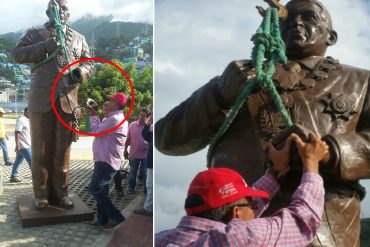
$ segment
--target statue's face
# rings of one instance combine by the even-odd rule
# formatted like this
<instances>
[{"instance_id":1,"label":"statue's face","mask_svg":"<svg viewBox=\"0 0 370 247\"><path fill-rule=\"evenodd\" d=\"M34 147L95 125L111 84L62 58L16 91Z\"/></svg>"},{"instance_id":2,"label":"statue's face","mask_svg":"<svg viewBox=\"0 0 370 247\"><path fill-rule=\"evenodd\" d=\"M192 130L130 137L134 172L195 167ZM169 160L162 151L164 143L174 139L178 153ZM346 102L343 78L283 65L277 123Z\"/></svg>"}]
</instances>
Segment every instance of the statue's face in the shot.
<instances>
[{"instance_id":1,"label":"statue's face","mask_svg":"<svg viewBox=\"0 0 370 247\"><path fill-rule=\"evenodd\" d=\"M318 5L312 2L301 1L288 5L288 15L286 20L282 24L281 29L282 37L286 45L288 58L290 55L294 57L301 57L296 53L301 53L302 57L318 55L324 56L326 49L330 42L328 42L331 38L331 21L328 13L325 11Z\"/></svg>"},{"instance_id":2,"label":"statue's face","mask_svg":"<svg viewBox=\"0 0 370 247\"><path fill-rule=\"evenodd\" d=\"M60 16L61 22L63 25L67 24L68 20L70 15L68 7L67 2L66 0L57 0L55 1L59 4L60 10ZM49 20L52 24L54 21L52 15L50 14L52 10L51 9L50 4L49 2L48 13L49 11L48 17L49 15Z\"/></svg>"}]
</instances>

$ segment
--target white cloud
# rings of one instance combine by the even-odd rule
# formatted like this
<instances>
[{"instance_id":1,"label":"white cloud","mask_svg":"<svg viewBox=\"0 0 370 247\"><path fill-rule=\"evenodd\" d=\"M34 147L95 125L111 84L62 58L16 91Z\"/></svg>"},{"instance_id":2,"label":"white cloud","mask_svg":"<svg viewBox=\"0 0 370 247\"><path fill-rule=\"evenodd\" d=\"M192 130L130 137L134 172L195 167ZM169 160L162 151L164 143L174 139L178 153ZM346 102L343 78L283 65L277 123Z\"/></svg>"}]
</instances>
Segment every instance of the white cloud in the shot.
<instances>
[{"instance_id":1,"label":"white cloud","mask_svg":"<svg viewBox=\"0 0 370 247\"><path fill-rule=\"evenodd\" d=\"M155 8L155 66L156 72L155 83L156 119L162 117L171 109L187 98L195 90L206 83L213 77L222 73L226 65L232 60L250 58L252 46L250 39L258 27L262 19L255 8L256 5L266 6L265 2L258 0L251 0L247 1L239 0L222 1L208 0L190 0L186 1L178 0L157 0ZM182 216L184 195L191 180L198 171L206 169L205 160L206 154L204 150L193 155L176 157L166 156L156 152L156 205L156 232L168 228L174 228ZM357 0L326 0L325 4L332 15L334 26L339 35L338 43L333 47L329 49L327 54L339 59L343 63L370 69L370 37L367 30L370 25L369 6L365 6L365 1ZM370 207L362 207L364 216L370 217ZM370 183L365 182L369 191ZM163 205L171 205L169 209ZM369 200L369 195L364 202Z\"/></svg>"},{"instance_id":2,"label":"white cloud","mask_svg":"<svg viewBox=\"0 0 370 247\"><path fill-rule=\"evenodd\" d=\"M95 15L113 15L115 21L136 22L153 22L153 0L124 0L126 1L118 0L90 0L88 1L69 1L69 6L71 13L71 22L89 13ZM35 0L31 1L27 0L7 1L3 0L0 3L0 9L3 10L0 16L0 34L22 30L34 25L40 25L47 21L47 17L45 13L48 1L46 0Z\"/></svg>"}]
</instances>

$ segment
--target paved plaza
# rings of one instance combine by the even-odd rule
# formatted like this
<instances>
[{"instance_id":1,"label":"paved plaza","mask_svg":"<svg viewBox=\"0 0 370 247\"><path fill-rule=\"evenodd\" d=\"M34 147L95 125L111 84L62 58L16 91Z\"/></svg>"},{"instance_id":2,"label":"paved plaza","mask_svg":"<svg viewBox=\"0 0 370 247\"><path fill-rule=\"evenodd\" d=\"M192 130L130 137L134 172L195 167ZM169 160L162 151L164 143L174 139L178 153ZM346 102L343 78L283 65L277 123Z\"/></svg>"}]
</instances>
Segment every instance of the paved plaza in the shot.
<instances>
[{"instance_id":1,"label":"paved plaza","mask_svg":"<svg viewBox=\"0 0 370 247\"><path fill-rule=\"evenodd\" d=\"M86 222L52 225L36 227L23 228L21 224L16 201L17 196L33 194L32 187L31 173L26 162L23 163L20 169L21 183L10 183L9 180L12 166L3 166L2 155L0 155L1 162L0 169L2 169L3 181L3 193L0 197L0 247L11 247L22 246L26 247L39 246L59 246L80 247L87 246L91 247L106 246L114 234L114 230L109 231L105 231L87 226ZM88 191L88 188L93 169L93 164L91 151L91 147L93 138L85 137L81 137L79 142L73 144L72 149L72 156L69 185L69 191L79 196L86 204L89 207L95 211L95 201ZM121 210L127 218L138 205L142 203L145 197L142 186L137 186L135 193L131 194L126 193L123 197L118 197L111 181L109 196L115 206ZM10 157L14 159L14 134L8 132L10 139L8 143ZM124 192L127 187L127 179L123 179Z\"/></svg>"}]
</instances>

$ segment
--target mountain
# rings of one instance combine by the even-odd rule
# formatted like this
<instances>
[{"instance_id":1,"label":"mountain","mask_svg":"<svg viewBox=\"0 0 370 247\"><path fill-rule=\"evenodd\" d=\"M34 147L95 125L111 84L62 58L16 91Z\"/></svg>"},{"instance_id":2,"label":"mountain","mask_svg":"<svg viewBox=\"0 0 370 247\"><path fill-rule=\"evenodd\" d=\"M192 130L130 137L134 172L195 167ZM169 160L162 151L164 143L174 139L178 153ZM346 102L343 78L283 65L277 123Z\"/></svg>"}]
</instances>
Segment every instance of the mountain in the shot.
<instances>
[{"instance_id":1,"label":"mountain","mask_svg":"<svg viewBox=\"0 0 370 247\"><path fill-rule=\"evenodd\" d=\"M123 35L129 39L131 39L146 32L149 34L149 35L153 33L152 28L153 30L153 26L149 24L140 23L124 22L111 22L107 23L104 23L98 26L94 29L95 40L102 38L108 39L116 37L119 32L119 35ZM88 34L87 32L83 33L88 41L88 43L91 39L92 32L90 31Z\"/></svg>"},{"instance_id":2,"label":"mountain","mask_svg":"<svg viewBox=\"0 0 370 247\"><path fill-rule=\"evenodd\" d=\"M15 41L19 40L19 39L23 33L24 32L19 31L17 32L12 32L4 34L2 34L1 33L0 38L3 38L9 40L9 39L11 40L15 40Z\"/></svg>"},{"instance_id":3,"label":"mountain","mask_svg":"<svg viewBox=\"0 0 370 247\"><path fill-rule=\"evenodd\" d=\"M103 16L99 16L97 17L90 14L87 15L71 23L70 24L71 27L85 36L87 40L90 40L91 33L99 26L104 26L104 25L109 23L113 20L113 16L111 15Z\"/></svg>"},{"instance_id":4,"label":"mountain","mask_svg":"<svg viewBox=\"0 0 370 247\"><path fill-rule=\"evenodd\" d=\"M101 16L93 16L89 14L75 21L70 23L71 27L85 36L88 43L90 43L93 31L95 36L95 40L98 40L100 38L110 39L116 37L118 33L130 39L141 34L148 33L146 34L153 35L153 26L149 24L142 23L122 22L112 22L113 18L113 15ZM21 36L23 32L19 31L17 32L13 32L0 35L0 38L2 38L18 40Z\"/></svg>"}]
</instances>

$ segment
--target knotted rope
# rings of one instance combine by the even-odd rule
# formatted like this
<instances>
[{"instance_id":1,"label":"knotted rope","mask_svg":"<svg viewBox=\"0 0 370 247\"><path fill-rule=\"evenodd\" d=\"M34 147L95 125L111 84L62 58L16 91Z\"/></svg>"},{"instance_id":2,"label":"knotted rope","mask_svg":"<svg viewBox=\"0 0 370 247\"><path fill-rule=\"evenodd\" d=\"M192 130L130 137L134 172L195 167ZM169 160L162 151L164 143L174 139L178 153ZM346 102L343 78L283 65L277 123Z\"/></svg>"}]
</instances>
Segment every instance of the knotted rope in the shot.
<instances>
[{"instance_id":1,"label":"knotted rope","mask_svg":"<svg viewBox=\"0 0 370 247\"><path fill-rule=\"evenodd\" d=\"M66 41L66 34L60 18L60 8L57 2L54 2L51 9L51 14L54 22L54 26L56 30L56 38L58 42L59 40L60 46L53 51L52 54L48 55L46 59L37 64L33 67L31 72L32 72L41 65L44 64L54 57L55 57L57 53L61 51L64 56L66 57L67 63L68 64L70 64L69 55L69 54L67 50L65 39ZM76 81L78 80L72 72L71 74L71 69L69 66L69 74L75 82Z\"/></svg>"},{"instance_id":2,"label":"knotted rope","mask_svg":"<svg viewBox=\"0 0 370 247\"><path fill-rule=\"evenodd\" d=\"M272 77L275 71L275 64L279 62L287 63L287 58L285 55L285 45L281 38L279 24L279 16L277 8L267 8L263 21L252 38L254 43L254 47L252 51L252 64L255 68L256 72L256 76L254 80L248 81L241 93L238 97L234 105L231 109L223 124L211 140L207 155L207 166L211 167L211 160L214 149L219 140L226 132L236 117L239 111L247 98L256 87L260 88L267 87L278 110L281 114L286 125L290 127L293 123L278 93L272 80ZM267 60L268 64L267 68L264 68L265 60Z\"/></svg>"}]
</instances>

